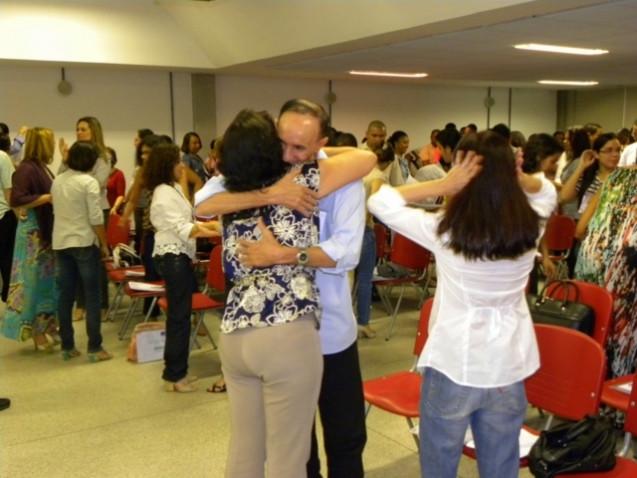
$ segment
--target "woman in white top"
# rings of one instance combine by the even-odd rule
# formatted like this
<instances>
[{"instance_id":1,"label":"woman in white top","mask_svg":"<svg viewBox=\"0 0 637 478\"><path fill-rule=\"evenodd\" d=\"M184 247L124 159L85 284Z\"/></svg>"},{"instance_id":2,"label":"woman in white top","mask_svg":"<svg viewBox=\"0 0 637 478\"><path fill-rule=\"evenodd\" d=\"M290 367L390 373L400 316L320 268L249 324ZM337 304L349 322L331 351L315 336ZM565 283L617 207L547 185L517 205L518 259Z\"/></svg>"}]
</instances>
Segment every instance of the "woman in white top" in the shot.
<instances>
[{"instance_id":1,"label":"woman in white top","mask_svg":"<svg viewBox=\"0 0 637 478\"><path fill-rule=\"evenodd\" d=\"M166 341L164 355L165 366L162 377L165 381L167 391L186 392L195 391L187 378L192 294L196 289L196 283L192 261L195 256L195 237L210 237L215 234L218 223L203 223L195 221L193 207L186 197L179 183L185 168L180 159L178 146L171 144L160 144L154 146L144 167L143 176L145 186L153 192L150 210L150 220L156 230L153 257L157 270L165 281L166 295L168 306L166 326Z\"/></svg>"},{"instance_id":2,"label":"woman in white top","mask_svg":"<svg viewBox=\"0 0 637 478\"><path fill-rule=\"evenodd\" d=\"M477 446L480 476L504 478L517 477L519 464L518 435L526 410L523 380L536 371L539 365L538 352L531 319L525 299L525 286L534 262L537 238L541 235L540 219L549 215L556 205L556 189L545 179L525 175L506 140L496 133L484 132L463 138L458 148L456 165L444 179L394 188L384 186L368 202L369 210L393 229L430 250L436 256L438 283L431 319L429 337L417 366L424 376L421 398L420 457L423 476L440 478L455 477L466 431L470 424ZM444 209L434 214L411 208L406 205L438 194L450 196ZM463 161L463 151L470 151Z\"/></svg>"}]
</instances>

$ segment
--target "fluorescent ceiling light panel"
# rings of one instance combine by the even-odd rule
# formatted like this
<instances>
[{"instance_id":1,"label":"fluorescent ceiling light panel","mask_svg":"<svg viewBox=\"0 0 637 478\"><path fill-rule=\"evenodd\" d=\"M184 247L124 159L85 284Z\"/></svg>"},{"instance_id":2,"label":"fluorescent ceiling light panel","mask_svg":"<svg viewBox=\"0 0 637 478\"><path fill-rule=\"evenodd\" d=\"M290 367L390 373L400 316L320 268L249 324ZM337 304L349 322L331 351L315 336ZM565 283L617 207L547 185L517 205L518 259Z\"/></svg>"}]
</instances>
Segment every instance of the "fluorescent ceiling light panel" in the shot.
<instances>
[{"instance_id":1,"label":"fluorescent ceiling light panel","mask_svg":"<svg viewBox=\"0 0 637 478\"><path fill-rule=\"evenodd\" d=\"M557 85L580 86L594 86L600 83L596 81L574 81L552 80L541 80L537 82L545 85Z\"/></svg>"},{"instance_id":2,"label":"fluorescent ceiling light panel","mask_svg":"<svg viewBox=\"0 0 637 478\"><path fill-rule=\"evenodd\" d=\"M352 75L372 76L387 77L410 78L423 78L429 75L426 73L400 73L390 72L368 71L361 71L353 70L348 73Z\"/></svg>"},{"instance_id":3,"label":"fluorescent ceiling light panel","mask_svg":"<svg viewBox=\"0 0 637 478\"><path fill-rule=\"evenodd\" d=\"M536 51L578 55L600 55L609 53L609 50L597 49L579 48L573 47L552 45L531 43L529 44L522 44L514 45L514 48L519 49Z\"/></svg>"}]
</instances>

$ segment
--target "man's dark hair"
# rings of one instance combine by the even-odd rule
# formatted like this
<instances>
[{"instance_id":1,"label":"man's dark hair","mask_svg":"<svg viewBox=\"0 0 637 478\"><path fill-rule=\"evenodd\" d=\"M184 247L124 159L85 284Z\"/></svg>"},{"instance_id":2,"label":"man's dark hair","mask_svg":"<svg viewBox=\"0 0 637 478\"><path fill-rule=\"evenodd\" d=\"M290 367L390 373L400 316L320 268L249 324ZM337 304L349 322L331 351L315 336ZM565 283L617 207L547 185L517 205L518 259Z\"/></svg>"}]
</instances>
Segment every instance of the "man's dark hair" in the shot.
<instances>
[{"instance_id":1,"label":"man's dark hair","mask_svg":"<svg viewBox=\"0 0 637 478\"><path fill-rule=\"evenodd\" d=\"M448 147L454 150L459 142L461 138L459 131L455 129L449 129L445 128L438 133L435 139L442 148Z\"/></svg>"},{"instance_id":2,"label":"man's dark hair","mask_svg":"<svg viewBox=\"0 0 637 478\"><path fill-rule=\"evenodd\" d=\"M68 155L67 164L70 169L83 172L88 172L92 170L99 156L98 150L93 143L84 141L77 141L69 148Z\"/></svg>"},{"instance_id":3,"label":"man's dark hair","mask_svg":"<svg viewBox=\"0 0 637 478\"><path fill-rule=\"evenodd\" d=\"M482 170L466 187L450 198L437 231L440 236L448 234L447 244L454 252L472 260L488 260L513 259L536 247L536 241L539 234L539 217L530 206L526 196L518 182L514 156L508 141L498 134L490 131L485 131L478 134L465 136L458 146L458 150L475 152L483 157Z\"/></svg>"},{"instance_id":4,"label":"man's dark hair","mask_svg":"<svg viewBox=\"0 0 637 478\"><path fill-rule=\"evenodd\" d=\"M477 133L478 129L476 124L472 123L470 123L464 128L466 128L472 131L470 132Z\"/></svg>"},{"instance_id":5,"label":"man's dark hair","mask_svg":"<svg viewBox=\"0 0 637 478\"><path fill-rule=\"evenodd\" d=\"M2 151L8 154L10 153L11 141L11 140L8 134L1 133L0 136L0 151Z\"/></svg>"},{"instance_id":6,"label":"man's dark hair","mask_svg":"<svg viewBox=\"0 0 637 478\"><path fill-rule=\"evenodd\" d=\"M9 135L10 130L9 129L8 125L6 123L0 122L0 134L5 135Z\"/></svg>"},{"instance_id":7,"label":"man's dark hair","mask_svg":"<svg viewBox=\"0 0 637 478\"><path fill-rule=\"evenodd\" d=\"M285 113L291 112L304 115L309 115L318 119L319 121L319 133L321 138L329 136L330 119L326 111L321 105L305 99L291 99L284 103L279 113L279 118Z\"/></svg>"},{"instance_id":8,"label":"man's dark hair","mask_svg":"<svg viewBox=\"0 0 637 478\"><path fill-rule=\"evenodd\" d=\"M284 162L282 147L273 118L266 112L257 112L245 109L239 112L224 133L220 149L220 159L218 169L223 174L226 190L233 192L257 190L271 185L283 176L289 170L290 165Z\"/></svg>"},{"instance_id":9,"label":"man's dark hair","mask_svg":"<svg viewBox=\"0 0 637 478\"><path fill-rule=\"evenodd\" d=\"M539 133L531 136L525 145L523 149L524 162L522 168L525 173L534 173L539 171L541 161L550 156L557 154L561 154L564 151L562 145L551 135L544 133Z\"/></svg>"},{"instance_id":10,"label":"man's dark hair","mask_svg":"<svg viewBox=\"0 0 637 478\"><path fill-rule=\"evenodd\" d=\"M358 143L356 137L352 133L346 132L339 132L335 139L334 146L341 146L358 147Z\"/></svg>"},{"instance_id":11,"label":"man's dark hair","mask_svg":"<svg viewBox=\"0 0 637 478\"><path fill-rule=\"evenodd\" d=\"M147 128L142 128L137 131L137 135L140 139L140 140L144 138L146 136L154 134L152 130Z\"/></svg>"},{"instance_id":12,"label":"man's dark hair","mask_svg":"<svg viewBox=\"0 0 637 478\"><path fill-rule=\"evenodd\" d=\"M171 185L175 183L174 170L175 166L179 163L180 159L179 149L176 145L159 142L153 146L148 159L144 165L143 174L143 181L145 186L149 191L153 191L156 187L162 184L167 184Z\"/></svg>"},{"instance_id":13,"label":"man's dark hair","mask_svg":"<svg viewBox=\"0 0 637 478\"><path fill-rule=\"evenodd\" d=\"M499 134L508 141L510 140L511 135L511 131L509 127L503 123L499 123L492 127L490 130Z\"/></svg>"},{"instance_id":14,"label":"man's dark hair","mask_svg":"<svg viewBox=\"0 0 637 478\"><path fill-rule=\"evenodd\" d=\"M449 122L445 125L444 129L453 130L457 130L457 125L453 122Z\"/></svg>"}]
</instances>

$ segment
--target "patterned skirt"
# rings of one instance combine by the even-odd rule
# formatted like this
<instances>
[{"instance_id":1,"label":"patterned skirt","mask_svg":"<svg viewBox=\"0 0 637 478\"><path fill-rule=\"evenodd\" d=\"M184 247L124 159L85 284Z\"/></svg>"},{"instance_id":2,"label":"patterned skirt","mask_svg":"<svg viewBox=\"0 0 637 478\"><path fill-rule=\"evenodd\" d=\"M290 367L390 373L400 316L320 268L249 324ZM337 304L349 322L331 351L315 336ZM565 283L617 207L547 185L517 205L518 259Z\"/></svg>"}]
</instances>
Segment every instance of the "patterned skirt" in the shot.
<instances>
[{"instance_id":1,"label":"patterned skirt","mask_svg":"<svg viewBox=\"0 0 637 478\"><path fill-rule=\"evenodd\" d=\"M55 317L57 310L57 289L55 275L54 253L50 247L42 247L40 232L34 210L29 208L26 220L20 220L17 227L8 300L4 316L0 321L0 333L7 338L19 341L29 340L33 335L41 334Z\"/></svg>"}]
</instances>

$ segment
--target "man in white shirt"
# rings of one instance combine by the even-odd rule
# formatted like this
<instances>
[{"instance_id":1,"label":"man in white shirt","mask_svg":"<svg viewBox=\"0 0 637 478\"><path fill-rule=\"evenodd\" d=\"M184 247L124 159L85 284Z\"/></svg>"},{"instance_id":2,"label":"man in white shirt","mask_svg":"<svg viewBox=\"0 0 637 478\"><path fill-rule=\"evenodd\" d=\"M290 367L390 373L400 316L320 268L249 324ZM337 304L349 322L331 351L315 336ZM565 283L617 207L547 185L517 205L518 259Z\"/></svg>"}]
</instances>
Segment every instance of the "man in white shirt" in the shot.
<instances>
[{"instance_id":1,"label":"man in white shirt","mask_svg":"<svg viewBox=\"0 0 637 478\"><path fill-rule=\"evenodd\" d=\"M369 123L365 136L365 140L361 147L362 149L366 149L374 152L378 149L383 148L387 134L387 130L385 125L382 121L378 120L374 120Z\"/></svg>"},{"instance_id":2,"label":"man in white shirt","mask_svg":"<svg viewBox=\"0 0 637 478\"><path fill-rule=\"evenodd\" d=\"M358 181L338 190L320 200L320 242L317 247L308 248L306 256L301 257L302 252L290 247L274 250L263 242L253 243L249 249L241 251L248 266L263 266L301 261L316 269L316 282L320 291L320 301L322 309L320 334L324 361L324 370L319 401L319 410L323 427L325 452L328 458L328 477L333 478L356 478L364 476L362 454L366 441L364 402L357 348L357 324L353 313L347 272L355 268L359 260L365 220L364 192L362 182ZM318 158L327 123L327 116L321 107L306 100L290 100L282 107L278 124L279 135L283 143L284 161L293 164L300 164ZM216 177L209 180L195 198L198 214L222 214L269 204L282 204L302 212L310 210L313 202L290 182L276 185L264 192L230 193L223 192L222 178ZM308 478L321 477L315 433L313 433L311 458L308 464Z\"/></svg>"}]
</instances>

